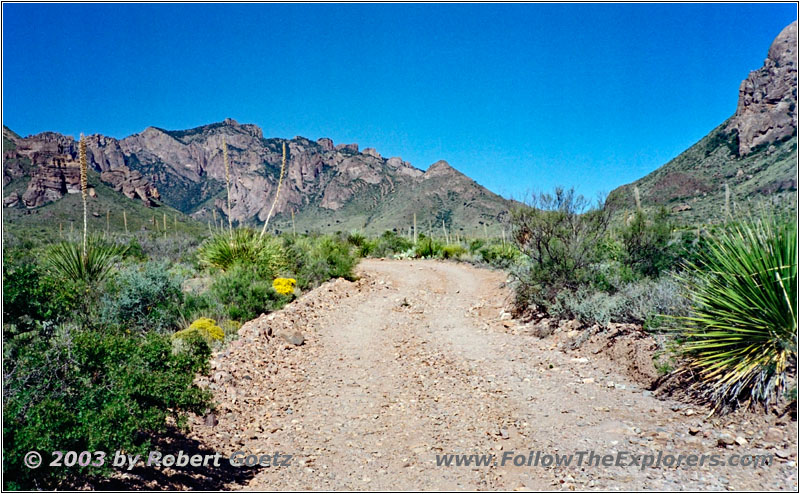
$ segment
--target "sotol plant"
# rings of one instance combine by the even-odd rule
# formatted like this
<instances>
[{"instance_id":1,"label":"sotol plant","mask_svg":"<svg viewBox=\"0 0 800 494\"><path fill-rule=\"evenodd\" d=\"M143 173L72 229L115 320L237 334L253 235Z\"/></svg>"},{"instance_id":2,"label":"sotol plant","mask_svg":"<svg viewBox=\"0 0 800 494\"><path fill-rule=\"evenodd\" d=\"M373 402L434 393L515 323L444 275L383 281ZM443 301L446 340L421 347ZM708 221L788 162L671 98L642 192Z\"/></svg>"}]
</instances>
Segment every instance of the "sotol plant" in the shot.
<instances>
[{"instance_id":1,"label":"sotol plant","mask_svg":"<svg viewBox=\"0 0 800 494\"><path fill-rule=\"evenodd\" d=\"M123 255L128 248L104 242L100 238L92 236L85 239L83 248L72 242L61 242L52 246L45 259L49 265L58 276L76 282L91 284L104 280L113 266L115 261Z\"/></svg>"},{"instance_id":2,"label":"sotol plant","mask_svg":"<svg viewBox=\"0 0 800 494\"><path fill-rule=\"evenodd\" d=\"M698 371L701 381L696 385L704 396L713 402L717 411L725 411L741 404L768 404L775 401L785 387L787 371L796 365L797 329L797 231L794 222L781 221L773 217L748 220L728 226L722 233L710 239L708 249L694 262L688 263L689 271L695 276L682 279L691 294L692 314L678 320L683 323L686 340L683 351L688 360L689 368Z\"/></svg>"}]
</instances>

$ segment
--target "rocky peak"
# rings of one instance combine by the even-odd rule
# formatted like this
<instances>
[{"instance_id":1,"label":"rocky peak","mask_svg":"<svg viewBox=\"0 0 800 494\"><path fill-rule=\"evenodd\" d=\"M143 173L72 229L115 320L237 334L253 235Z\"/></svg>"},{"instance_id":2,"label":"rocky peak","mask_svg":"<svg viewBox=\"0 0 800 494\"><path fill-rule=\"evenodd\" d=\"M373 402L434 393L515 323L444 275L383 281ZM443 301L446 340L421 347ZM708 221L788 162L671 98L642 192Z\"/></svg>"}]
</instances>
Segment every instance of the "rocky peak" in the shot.
<instances>
[{"instance_id":1,"label":"rocky peak","mask_svg":"<svg viewBox=\"0 0 800 494\"><path fill-rule=\"evenodd\" d=\"M738 107L728 126L729 131L737 130L739 138L739 154L743 156L748 154L757 146L771 143L795 134L797 129L797 61L798 25L796 20L781 31L770 47L763 67L750 73L740 86Z\"/></svg>"},{"instance_id":2,"label":"rocky peak","mask_svg":"<svg viewBox=\"0 0 800 494\"><path fill-rule=\"evenodd\" d=\"M456 169L449 165L449 163L443 160L440 160L430 166L423 176L426 179L435 177L461 175Z\"/></svg>"},{"instance_id":3,"label":"rocky peak","mask_svg":"<svg viewBox=\"0 0 800 494\"><path fill-rule=\"evenodd\" d=\"M321 138L317 140L317 142L325 151L334 151L334 143L332 139L328 138Z\"/></svg>"}]
</instances>

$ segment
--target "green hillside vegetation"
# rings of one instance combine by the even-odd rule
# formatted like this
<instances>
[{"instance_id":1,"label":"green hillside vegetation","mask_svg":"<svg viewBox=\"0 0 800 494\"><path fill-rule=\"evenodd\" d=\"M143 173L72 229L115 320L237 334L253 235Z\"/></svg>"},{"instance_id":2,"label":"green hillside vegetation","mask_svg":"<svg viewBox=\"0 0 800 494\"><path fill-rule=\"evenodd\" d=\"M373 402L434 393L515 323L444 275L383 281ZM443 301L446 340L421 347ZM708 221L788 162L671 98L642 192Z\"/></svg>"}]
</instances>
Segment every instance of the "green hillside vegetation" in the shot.
<instances>
[{"instance_id":1,"label":"green hillside vegetation","mask_svg":"<svg viewBox=\"0 0 800 494\"><path fill-rule=\"evenodd\" d=\"M166 215L166 230L169 235L180 234L191 236L199 236L208 231L207 226L168 206L148 207L137 199L130 199L100 182L97 172L89 171L89 185L95 188L98 197L88 199L88 219L90 231L102 233L106 232L118 235L125 233L125 219L127 219L127 230L130 235L146 233L164 235L164 215ZM68 238L71 231L76 236L83 226L81 198L79 194L68 194L60 200L33 209L19 208L3 208L3 238L6 245L17 245L23 243L48 243L55 240ZM29 179L25 177L10 183L5 189L6 196L13 191L18 191L21 195L27 186Z\"/></svg>"},{"instance_id":2,"label":"green hillside vegetation","mask_svg":"<svg viewBox=\"0 0 800 494\"><path fill-rule=\"evenodd\" d=\"M415 214L418 232L425 232L430 235L439 235L445 229L449 235L471 238L500 237L503 231L508 229L508 208L514 204L484 189L467 177L456 172L456 176L433 177L407 187L397 187L388 194L382 194L380 188L362 182L354 198L337 211L314 207L307 207L295 212L294 227L297 232L314 231L328 232L357 230L369 235L379 235L387 229L405 235L413 228ZM280 231L293 231L291 215L285 213L275 217L270 227ZM501 204L506 213L496 214Z\"/></svg>"},{"instance_id":3,"label":"green hillside vegetation","mask_svg":"<svg viewBox=\"0 0 800 494\"><path fill-rule=\"evenodd\" d=\"M698 142L659 169L632 183L616 189L609 195L609 201L616 201L629 211L635 209L635 196L634 187L638 187L642 205L648 208L666 207L673 212L676 219L684 224L721 222L726 214L725 183L730 190L729 209L732 214L738 209L746 209L756 203L770 202L770 209L787 212L796 210L797 140L796 133L789 138L769 145L761 145L745 156L738 156L738 139L736 133L726 133L727 120Z\"/></svg>"}]
</instances>

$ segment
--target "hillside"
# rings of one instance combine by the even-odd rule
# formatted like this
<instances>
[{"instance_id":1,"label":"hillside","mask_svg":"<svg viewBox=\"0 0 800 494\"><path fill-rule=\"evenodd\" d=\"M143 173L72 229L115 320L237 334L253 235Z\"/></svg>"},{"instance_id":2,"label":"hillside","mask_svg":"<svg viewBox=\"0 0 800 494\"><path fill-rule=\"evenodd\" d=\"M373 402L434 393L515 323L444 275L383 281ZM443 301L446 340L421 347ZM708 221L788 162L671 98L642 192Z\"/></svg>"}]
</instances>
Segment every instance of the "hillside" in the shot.
<instances>
[{"instance_id":1,"label":"hillside","mask_svg":"<svg viewBox=\"0 0 800 494\"><path fill-rule=\"evenodd\" d=\"M778 210L796 210L797 170L797 21L780 32L771 46L763 67L753 72L742 82L739 93L739 101L736 113L698 142L669 162L641 179L612 191L608 199L619 199L628 209L634 205L634 187L638 187L642 205L646 207L666 206L680 219L690 223L715 221L723 217L725 208L726 184L730 193L730 210L769 200Z\"/></svg>"},{"instance_id":2,"label":"hillside","mask_svg":"<svg viewBox=\"0 0 800 494\"><path fill-rule=\"evenodd\" d=\"M186 130L170 131L153 127L120 140L98 135L87 136L89 162L103 183L148 207L170 206L205 224L214 218L225 218L228 213L235 224L261 225L266 219L277 188L284 144L288 150L285 177L272 222L276 229L304 231L332 231L357 229L376 234L390 228L405 231L412 226L415 214L421 232L430 227L468 234L498 233L512 203L489 191L440 160L425 172L396 157L387 159L370 147L360 152L357 144L335 144L327 137L314 141L301 137L290 139L264 138L260 127L227 119L221 122ZM14 181L22 200L14 205L34 210L68 195L74 185L69 163L77 158L77 143L72 138L53 133L43 133L23 139L4 127L4 142L8 143L4 157L4 181L7 185ZM231 182L231 210L227 211L223 154L223 138L228 147ZM53 166L58 160L67 161L66 167ZM28 179L23 188L18 181Z\"/></svg>"}]
</instances>

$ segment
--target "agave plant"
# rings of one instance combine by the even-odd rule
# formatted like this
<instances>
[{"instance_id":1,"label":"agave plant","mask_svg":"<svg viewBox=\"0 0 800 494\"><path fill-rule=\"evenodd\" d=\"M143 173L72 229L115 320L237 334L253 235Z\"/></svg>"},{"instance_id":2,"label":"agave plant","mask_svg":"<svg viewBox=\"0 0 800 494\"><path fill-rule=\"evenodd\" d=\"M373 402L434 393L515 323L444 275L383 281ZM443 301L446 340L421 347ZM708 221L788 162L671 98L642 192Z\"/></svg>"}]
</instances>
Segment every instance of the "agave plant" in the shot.
<instances>
[{"instance_id":1,"label":"agave plant","mask_svg":"<svg viewBox=\"0 0 800 494\"><path fill-rule=\"evenodd\" d=\"M127 247L107 243L95 236L87 238L84 244L80 244L72 242L61 242L53 246L47 254L46 261L56 274L68 280L90 284L99 282L106 278L117 259L126 253Z\"/></svg>"},{"instance_id":2,"label":"agave plant","mask_svg":"<svg viewBox=\"0 0 800 494\"><path fill-rule=\"evenodd\" d=\"M692 275L681 278L689 290L692 302L692 313L680 319L686 339L683 349L690 369L698 371L700 379L696 386L715 406L716 411L728 410L739 405L760 403L766 406L775 401L785 387L787 370L796 365L797 329L797 232L795 222L785 222L773 217L746 220L727 227L710 241L708 248L697 261L687 264Z\"/></svg>"}]
</instances>

